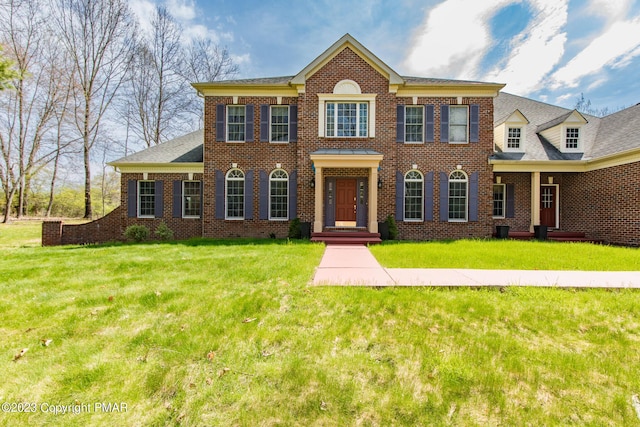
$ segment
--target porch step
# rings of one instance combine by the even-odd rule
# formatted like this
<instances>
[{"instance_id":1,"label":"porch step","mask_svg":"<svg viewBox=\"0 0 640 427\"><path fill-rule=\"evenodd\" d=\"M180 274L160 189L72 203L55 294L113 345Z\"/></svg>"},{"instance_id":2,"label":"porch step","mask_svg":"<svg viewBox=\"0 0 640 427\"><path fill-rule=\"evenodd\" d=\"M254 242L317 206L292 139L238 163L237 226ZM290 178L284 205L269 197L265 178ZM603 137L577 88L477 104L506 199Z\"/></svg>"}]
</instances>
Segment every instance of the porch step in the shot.
<instances>
[{"instance_id":1,"label":"porch step","mask_svg":"<svg viewBox=\"0 0 640 427\"><path fill-rule=\"evenodd\" d=\"M327 245L337 244L344 245L359 245L376 244L381 243L380 234L378 233L371 233L363 231L324 231L326 232L312 233L311 238L311 242L323 242Z\"/></svg>"}]
</instances>

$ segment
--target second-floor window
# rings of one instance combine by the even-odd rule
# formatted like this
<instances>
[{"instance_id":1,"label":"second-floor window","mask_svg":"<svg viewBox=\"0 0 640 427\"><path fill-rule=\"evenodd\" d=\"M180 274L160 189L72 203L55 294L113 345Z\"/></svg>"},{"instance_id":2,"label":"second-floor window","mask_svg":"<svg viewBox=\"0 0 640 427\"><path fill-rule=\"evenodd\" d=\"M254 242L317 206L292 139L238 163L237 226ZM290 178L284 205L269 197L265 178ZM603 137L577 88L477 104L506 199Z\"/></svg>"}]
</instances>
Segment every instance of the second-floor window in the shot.
<instances>
[{"instance_id":1,"label":"second-floor window","mask_svg":"<svg viewBox=\"0 0 640 427\"><path fill-rule=\"evenodd\" d=\"M424 107L420 106L405 106L405 142L423 142L423 131L424 111Z\"/></svg>"},{"instance_id":2,"label":"second-floor window","mask_svg":"<svg viewBox=\"0 0 640 427\"><path fill-rule=\"evenodd\" d=\"M517 127L508 127L507 145L507 149L513 150L517 150L521 148L521 128Z\"/></svg>"},{"instance_id":3,"label":"second-floor window","mask_svg":"<svg viewBox=\"0 0 640 427\"><path fill-rule=\"evenodd\" d=\"M289 142L289 106L271 106L270 123L270 141L275 142Z\"/></svg>"},{"instance_id":4,"label":"second-floor window","mask_svg":"<svg viewBox=\"0 0 640 427\"><path fill-rule=\"evenodd\" d=\"M326 102L326 129L325 136L330 137L368 137L368 103L332 102Z\"/></svg>"},{"instance_id":5,"label":"second-floor window","mask_svg":"<svg viewBox=\"0 0 640 427\"><path fill-rule=\"evenodd\" d=\"M572 149L574 150L579 148L579 128L575 127L571 127L567 128L566 127L565 144L566 149Z\"/></svg>"},{"instance_id":6,"label":"second-floor window","mask_svg":"<svg viewBox=\"0 0 640 427\"><path fill-rule=\"evenodd\" d=\"M454 143L468 143L468 110L467 106L450 106L449 129L449 142Z\"/></svg>"},{"instance_id":7,"label":"second-floor window","mask_svg":"<svg viewBox=\"0 0 640 427\"><path fill-rule=\"evenodd\" d=\"M232 142L245 142L245 106L227 106L227 141Z\"/></svg>"}]
</instances>

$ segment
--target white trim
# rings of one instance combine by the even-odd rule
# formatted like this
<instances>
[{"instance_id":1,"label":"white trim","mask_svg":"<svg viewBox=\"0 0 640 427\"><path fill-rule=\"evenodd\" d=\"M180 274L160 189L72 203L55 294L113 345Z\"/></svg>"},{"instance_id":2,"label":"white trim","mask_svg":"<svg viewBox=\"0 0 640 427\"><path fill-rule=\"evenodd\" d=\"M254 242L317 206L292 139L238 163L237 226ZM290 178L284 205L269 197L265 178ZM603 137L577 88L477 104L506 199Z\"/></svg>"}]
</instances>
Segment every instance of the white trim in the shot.
<instances>
[{"instance_id":1,"label":"white trim","mask_svg":"<svg viewBox=\"0 0 640 427\"><path fill-rule=\"evenodd\" d=\"M200 219L202 216L202 198L203 196L201 191L202 187L201 181L197 180L190 179L188 180L183 180L181 185L182 185L181 199L182 209L182 218L189 219ZM185 182L195 182L199 183L199 193L201 201L199 211L200 209L200 215L197 216L193 215L185 215L185 208L186 210L185 201Z\"/></svg>"},{"instance_id":2,"label":"white trim","mask_svg":"<svg viewBox=\"0 0 640 427\"><path fill-rule=\"evenodd\" d=\"M288 144L290 141L291 117L290 105L270 105L269 108L268 122L269 132L269 143L276 144ZM287 141L273 141L272 136L272 114L273 108L287 108Z\"/></svg>"},{"instance_id":3,"label":"white trim","mask_svg":"<svg viewBox=\"0 0 640 427\"><path fill-rule=\"evenodd\" d=\"M224 193L225 201L225 220L236 220L240 221L245 219L245 212L244 212L246 204L246 199L247 195L245 193L245 186L246 174L241 170L237 168L231 168L225 175L225 195ZM232 179L232 181L242 181L242 185L243 197L242 201L243 211L243 217L229 217L228 214L229 209L228 202L228 189L229 175L234 171L238 171L243 174L242 180L238 179Z\"/></svg>"},{"instance_id":4,"label":"white trim","mask_svg":"<svg viewBox=\"0 0 640 427\"><path fill-rule=\"evenodd\" d=\"M521 125L505 123L503 152L524 152L525 128ZM520 131L519 144L519 148L509 148L509 129L519 129Z\"/></svg>"},{"instance_id":5,"label":"white trim","mask_svg":"<svg viewBox=\"0 0 640 427\"><path fill-rule=\"evenodd\" d=\"M404 143L412 145L421 144L425 144L425 130L426 126L425 119L425 110L424 105L405 105L404 120ZM420 116L422 120L422 132L420 141L407 141L407 108L416 108L421 110Z\"/></svg>"},{"instance_id":6,"label":"white trim","mask_svg":"<svg viewBox=\"0 0 640 427\"><path fill-rule=\"evenodd\" d=\"M290 188L289 183L289 174L283 168L278 168L271 171L268 178L268 192L267 196L268 202L268 220L273 221L288 221L289 219ZM272 174L277 171L281 171L285 173L287 179L282 179L272 180L275 181L286 182L287 193L286 198L286 216L282 217L272 218L271 201L271 194Z\"/></svg>"},{"instance_id":7,"label":"white trim","mask_svg":"<svg viewBox=\"0 0 640 427\"><path fill-rule=\"evenodd\" d=\"M325 125L326 121L325 116L326 108L325 104L328 102L364 103L368 102L368 135L365 137L345 137L348 138L375 138L376 119L376 104L375 102L377 94L352 94L348 95L340 94L317 94L319 102L318 103L318 137L325 137ZM344 137L329 137L332 138L346 138Z\"/></svg>"},{"instance_id":8,"label":"white trim","mask_svg":"<svg viewBox=\"0 0 640 427\"><path fill-rule=\"evenodd\" d=\"M156 217L155 212L155 200L156 196L155 187L155 180L148 180L145 176L145 179L137 181L137 210L136 215L137 213L137 218L154 218ZM153 186L154 192L153 191L154 203L154 214L152 215L142 215L141 212L141 203L140 196L141 198L140 189L140 184L143 182L150 182L154 184Z\"/></svg>"},{"instance_id":9,"label":"white trim","mask_svg":"<svg viewBox=\"0 0 640 427\"><path fill-rule=\"evenodd\" d=\"M404 173L403 199L402 197L403 209L403 222L424 222L425 210L425 181L424 174L420 171L414 168ZM422 188L420 205L421 209L421 214L420 218L407 218L406 213L406 189L407 175L413 172L420 174L420 180L411 180L408 182L420 182Z\"/></svg>"},{"instance_id":10,"label":"white trim","mask_svg":"<svg viewBox=\"0 0 640 427\"><path fill-rule=\"evenodd\" d=\"M450 105L449 108L449 125L448 123L449 128L448 143L453 145L470 144L470 116L469 105ZM466 128L465 141L452 141L452 131L451 133L452 126L451 115L452 117L451 110L454 109L466 109Z\"/></svg>"},{"instance_id":11,"label":"white trim","mask_svg":"<svg viewBox=\"0 0 640 427\"><path fill-rule=\"evenodd\" d=\"M583 145L582 127L578 124L564 124L561 129L562 134L561 135L561 141L562 147L561 152L570 153L580 153L584 152ZM577 147L573 148L567 148L567 131L570 129L577 129L578 133L577 143Z\"/></svg>"},{"instance_id":12,"label":"white trim","mask_svg":"<svg viewBox=\"0 0 640 427\"><path fill-rule=\"evenodd\" d=\"M457 169L448 173L447 182L447 203L448 205L451 197L450 191L451 187L451 174L458 172L462 173L465 177L465 181L457 180L453 182L465 182L465 206L464 213L465 217L463 219L459 218L452 219L450 216L451 214L451 210L447 209L447 217L448 222L455 223L465 223L469 222L469 175L461 169Z\"/></svg>"},{"instance_id":13,"label":"white trim","mask_svg":"<svg viewBox=\"0 0 640 427\"><path fill-rule=\"evenodd\" d=\"M246 130L247 132L246 125L246 105L237 105L237 99L234 99L234 104L225 106L226 111L225 132L225 142L230 143L245 143L247 137ZM244 116L243 114L244 119L242 123L243 129L244 138L241 140L230 140L229 133L229 128L230 124L229 117L229 111L230 107L242 107L244 110ZM236 125L239 123L234 123L232 124ZM236 98L238 97L233 97Z\"/></svg>"},{"instance_id":14,"label":"white trim","mask_svg":"<svg viewBox=\"0 0 640 427\"><path fill-rule=\"evenodd\" d=\"M495 219L505 219L506 217L506 183L496 182L492 184L492 218ZM503 214L501 216L497 216L493 215L493 204L495 200L493 196L495 194L493 190L494 185L495 186L501 186L502 188L502 196L503 194L502 203L502 210Z\"/></svg>"}]
</instances>

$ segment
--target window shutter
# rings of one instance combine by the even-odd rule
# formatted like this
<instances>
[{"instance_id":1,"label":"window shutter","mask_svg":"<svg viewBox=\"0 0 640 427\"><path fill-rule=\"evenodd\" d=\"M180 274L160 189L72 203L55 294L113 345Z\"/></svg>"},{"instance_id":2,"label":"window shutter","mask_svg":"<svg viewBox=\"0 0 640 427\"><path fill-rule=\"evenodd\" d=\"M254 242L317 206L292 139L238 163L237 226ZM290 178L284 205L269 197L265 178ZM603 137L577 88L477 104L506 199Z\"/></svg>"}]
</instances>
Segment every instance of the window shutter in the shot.
<instances>
[{"instance_id":1,"label":"window shutter","mask_svg":"<svg viewBox=\"0 0 640 427\"><path fill-rule=\"evenodd\" d=\"M216 141L221 142L225 142L225 104L216 104Z\"/></svg>"},{"instance_id":2,"label":"window shutter","mask_svg":"<svg viewBox=\"0 0 640 427\"><path fill-rule=\"evenodd\" d=\"M127 185L127 207L128 217L132 218L137 216L137 180L128 180Z\"/></svg>"},{"instance_id":3,"label":"window shutter","mask_svg":"<svg viewBox=\"0 0 640 427\"><path fill-rule=\"evenodd\" d=\"M245 208L244 219L249 220L253 220L254 195L253 189L254 187L254 174L253 170L248 170L245 176L245 189L244 198Z\"/></svg>"},{"instance_id":4,"label":"window shutter","mask_svg":"<svg viewBox=\"0 0 640 427\"><path fill-rule=\"evenodd\" d=\"M478 193L479 189L478 186L479 176L478 172L474 172L470 174L469 181L469 221L474 222L478 222Z\"/></svg>"},{"instance_id":5,"label":"window shutter","mask_svg":"<svg viewBox=\"0 0 640 427\"><path fill-rule=\"evenodd\" d=\"M269 105L264 104L260 106L260 142L269 142Z\"/></svg>"},{"instance_id":6,"label":"window shutter","mask_svg":"<svg viewBox=\"0 0 640 427\"><path fill-rule=\"evenodd\" d=\"M396 194L395 198L396 206L396 221L404 221L404 175L401 171L396 171Z\"/></svg>"},{"instance_id":7,"label":"window shutter","mask_svg":"<svg viewBox=\"0 0 640 427\"><path fill-rule=\"evenodd\" d=\"M429 172L425 174L424 187L424 221L433 221L433 213L434 203L433 198L434 172Z\"/></svg>"},{"instance_id":8,"label":"window shutter","mask_svg":"<svg viewBox=\"0 0 640 427\"><path fill-rule=\"evenodd\" d=\"M405 138L405 134L404 130L405 130L404 124L405 118L405 105L397 105L397 121L396 126L397 124L396 132L397 134L396 138L396 142L403 143Z\"/></svg>"},{"instance_id":9,"label":"window shutter","mask_svg":"<svg viewBox=\"0 0 640 427\"><path fill-rule=\"evenodd\" d=\"M289 219L293 219L297 217L297 170L293 170L289 176Z\"/></svg>"},{"instance_id":10,"label":"window shutter","mask_svg":"<svg viewBox=\"0 0 640 427\"><path fill-rule=\"evenodd\" d=\"M512 182L506 185L506 218L515 218L515 186Z\"/></svg>"},{"instance_id":11,"label":"window shutter","mask_svg":"<svg viewBox=\"0 0 640 427\"><path fill-rule=\"evenodd\" d=\"M479 105L475 104L470 105L470 132L469 137L471 143L479 142Z\"/></svg>"},{"instance_id":12,"label":"window shutter","mask_svg":"<svg viewBox=\"0 0 640 427\"><path fill-rule=\"evenodd\" d=\"M425 115L425 142L434 142L434 105L424 105Z\"/></svg>"},{"instance_id":13,"label":"window shutter","mask_svg":"<svg viewBox=\"0 0 640 427\"><path fill-rule=\"evenodd\" d=\"M440 184L439 182L440 189L440 193L439 197L440 201L440 221L445 222L449 221L448 220L448 174L444 172L440 172Z\"/></svg>"},{"instance_id":14,"label":"window shutter","mask_svg":"<svg viewBox=\"0 0 640 427\"><path fill-rule=\"evenodd\" d=\"M269 178L267 172L263 170L259 170L259 220L267 220L269 217L269 202L270 198L269 191Z\"/></svg>"},{"instance_id":15,"label":"window shutter","mask_svg":"<svg viewBox=\"0 0 640 427\"><path fill-rule=\"evenodd\" d=\"M441 105L440 120L440 142L449 142L449 105Z\"/></svg>"},{"instance_id":16,"label":"window shutter","mask_svg":"<svg viewBox=\"0 0 640 427\"><path fill-rule=\"evenodd\" d=\"M164 208L163 199L163 180L156 180L154 186L155 184L154 207L154 216L157 218L163 218L163 206Z\"/></svg>"},{"instance_id":17,"label":"window shutter","mask_svg":"<svg viewBox=\"0 0 640 427\"><path fill-rule=\"evenodd\" d=\"M245 106L245 142L254 142L254 105L249 104Z\"/></svg>"},{"instance_id":18,"label":"window shutter","mask_svg":"<svg viewBox=\"0 0 640 427\"><path fill-rule=\"evenodd\" d=\"M290 122L289 131L289 142L297 142L298 140L297 136L298 136L298 105L290 105L289 110L289 124Z\"/></svg>"},{"instance_id":19,"label":"window shutter","mask_svg":"<svg viewBox=\"0 0 640 427\"><path fill-rule=\"evenodd\" d=\"M173 204L172 208L173 218L178 218L182 217L182 181L178 180L173 180Z\"/></svg>"},{"instance_id":20,"label":"window shutter","mask_svg":"<svg viewBox=\"0 0 640 427\"><path fill-rule=\"evenodd\" d=\"M215 215L216 219L225 219L225 178L224 173L220 170L215 170Z\"/></svg>"},{"instance_id":21,"label":"window shutter","mask_svg":"<svg viewBox=\"0 0 640 427\"><path fill-rule=\"evenodd\" d=\"M203 217L203 213L204 195L204 184L202 179L200 182L200 216L198 217L202 218Z\"/></svg>"}]
</instances>

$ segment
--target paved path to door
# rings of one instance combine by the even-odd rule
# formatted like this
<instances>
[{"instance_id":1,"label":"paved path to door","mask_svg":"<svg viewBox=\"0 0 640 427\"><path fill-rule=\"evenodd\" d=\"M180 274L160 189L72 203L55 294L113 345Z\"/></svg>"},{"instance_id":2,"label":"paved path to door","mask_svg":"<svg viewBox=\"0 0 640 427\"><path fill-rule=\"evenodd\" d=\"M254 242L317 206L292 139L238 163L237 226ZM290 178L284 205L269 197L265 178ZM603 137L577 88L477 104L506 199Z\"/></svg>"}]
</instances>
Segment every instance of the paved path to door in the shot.
<instances>
[{"instance_id":1,"label":"paved path to door","mask_svg":"<svg viewBox=\"0 0 640 427\"><path fill-rule=\"evenodd\" d=\"M640 288L640 272L561 271L529 270L489 270L467 269L413 269L383 268L377 261L366 246L330 245L325 248L324 254L312 280L314 285L337 286L509 286L565 287L576 288Z\"/></svg>"}]
</instances>

